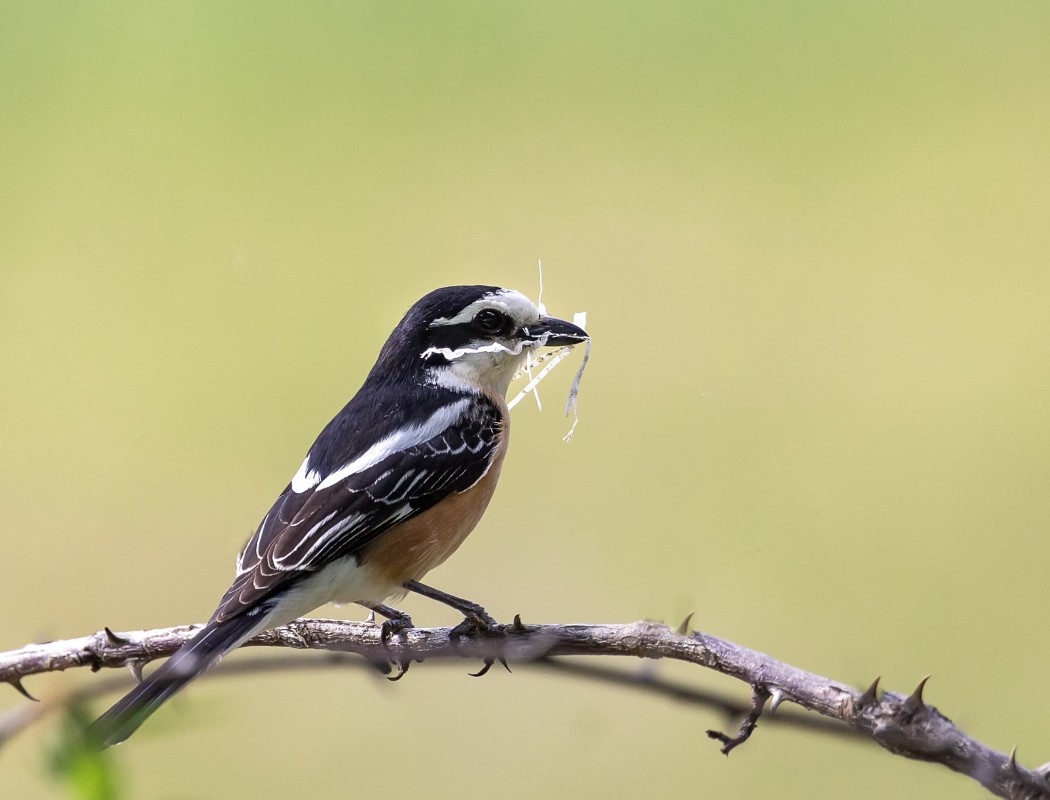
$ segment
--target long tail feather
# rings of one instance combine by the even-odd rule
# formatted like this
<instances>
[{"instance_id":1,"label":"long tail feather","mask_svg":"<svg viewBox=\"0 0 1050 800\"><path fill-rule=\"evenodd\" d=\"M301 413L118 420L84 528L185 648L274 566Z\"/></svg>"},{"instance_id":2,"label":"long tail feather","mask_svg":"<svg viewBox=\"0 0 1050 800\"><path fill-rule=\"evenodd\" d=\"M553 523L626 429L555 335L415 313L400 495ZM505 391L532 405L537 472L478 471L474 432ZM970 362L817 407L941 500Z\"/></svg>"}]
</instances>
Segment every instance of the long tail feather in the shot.
<instances>
[{"instance_id":1,"label":"long tail feather","mask_svg":"<svg viewBox=\"0 0 1050 800\"><path fill-rule=\"evenodd\" d=\"M240 644L260 621L258 617L244 614L219 622L210 622L192 639L155 671L95 721L87 730L88 740L97 747L104 748L125 741L157 709L184 686L217 662L226 653Z\"/></svg>"}]
</instances>

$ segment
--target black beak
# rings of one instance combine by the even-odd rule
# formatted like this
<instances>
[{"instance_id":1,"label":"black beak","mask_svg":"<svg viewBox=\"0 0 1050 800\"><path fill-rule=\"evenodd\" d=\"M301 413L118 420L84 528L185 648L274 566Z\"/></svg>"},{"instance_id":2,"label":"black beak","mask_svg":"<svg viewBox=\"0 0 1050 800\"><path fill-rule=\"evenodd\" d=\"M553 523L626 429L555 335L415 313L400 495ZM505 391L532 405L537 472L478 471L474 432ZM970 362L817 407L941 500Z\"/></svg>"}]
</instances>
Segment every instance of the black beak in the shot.
<instances>
[{"instance_id":1,"label":"black beak","mask_svg":"<svg viewBox=\"0 0 1050 800\"><path fill-rule=\"evenodd\" d=\"M523 330L523 334L530 340L544 340L544 346L559 346L574 345L589 339L589 335L581 328L569 322L557 318L545 317L536 324L528 326Z\"/></svg>"}]
</instances>

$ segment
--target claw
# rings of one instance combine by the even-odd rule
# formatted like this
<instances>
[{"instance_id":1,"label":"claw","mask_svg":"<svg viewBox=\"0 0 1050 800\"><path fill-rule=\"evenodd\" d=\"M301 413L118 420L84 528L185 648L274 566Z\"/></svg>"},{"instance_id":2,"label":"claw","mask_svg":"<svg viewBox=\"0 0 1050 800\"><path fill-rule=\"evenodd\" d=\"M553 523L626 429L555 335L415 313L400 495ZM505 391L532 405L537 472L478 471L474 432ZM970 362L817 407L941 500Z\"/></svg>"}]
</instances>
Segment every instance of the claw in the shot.
<instances>
[{"instance_id":1,"label":"claw","mask_svg":"<svg viewBox=\"0 0 1050 800\"><path fill-rule=\"evenodd\" d=\"M386 675L387 680L394 682L399 681L408 672L411 662L396 661L395 664L398 670L397 674L393 676Z\"/></svg>"},{"instance_id":2,"label":"claw","mask_svg":"<svg viewBox=\"0 0 1050 800\"><path fill-rule=\"evenodd\" d=\"M389 651L389 642L392 636L398 635L407 628L412 628L412 621L407 616L390 619L382 624L380 631L380 637L382 646ZM408 671L411 661L405 661L395 658L393 663L397 669L397 674L392 677L387 675L388 680L395 681L400 680Z\"/></svg>"},{"instance_id":3,"label":"claw","mask_svg":"<svg viewBox=\"0 0 1050 800\"><path fill-rule=\"evenodd\" d=\"M460 623L453 627L449 634L449 639L455 641L474 632L489 635L502 635L501 627L489 614L479 607L477 611L466 615Z\"/></svg>"},{"instance_id":4,"label":"claw","mask_svg":"<svg viewBox=\"0 0 1050 800\"><path fill-rule=\"evenodd\" d=\"M452 628L449 633L449 638L450 642L454 647L458 645L459 641L477 628L471 620L465 618L461 622Z\"/></svg>"},{"instance_id":5,"label":"claw","mask_svg":"<svg viewBox=\"0 0 1050 800\"><path fill-rule=\"evenodd\" d=\"M381 642L384 647L388 647L388 643L392 637L401 633L405 630L414 627L411 619L406 617L401 618L397 618L385 621L380 628L380 634Z\"/></svg>"},{"instance_id":6,"label":"claw","mask_svg":"<svg viewBox=\"0 0 1050 800\"><path fill-rule=\"evenodd\" d=\"M450 631L449 636L450 644L454 647L459 647L459 640L475 633L491 637L501 637L505 635L504 629L490 616L483 609L479 609L480 613L468 615ZM474 673L467 673L472 677L480 677L488 673L493 664L498 660L508 672L512 672L504 656L500 655L493 657L486 657L480 670ZM520 625L520 616L516 616L514 625Z\"/></svg>"},{"instance_id":7,"label":"claw","mask_svg":"<svg viewBox=\"0 0 1050 800\"><path fill-rule=\"evenodd\" d=\"M379 605L370 610L371 618L374 625L374 616L377 611L388 618L380 625L380 638L382 644L386 649L391 638L406 630L413 628L414 624L410 616L406 613L384 605Z\"/></svg>"},{"instance_id":8,"label":"claw","mask_svg":"<svg viewBox=\"0 0 1050 800\"><path fill-rule=\"evenodd\" d=\"M480 677L488 673L491 668L497 661L505 668L508 673L512 673L512 672L504 656L497 656L494 658L488 657L484 659L482 668L477 673L468 673L468 676L473 677Z\"/></svg>"},{"instance_id":9,"label":"claw","mask_svg":"<svg viewBox=\"0 0 1050 800\"><path fill-rule=\"evenodd\" d=\"M451 595L413 580L403 583L404 588L419 595L435 600L459 611L465 618L449 631L449 641L453 649L457 647L460 639L474 633L494 637L502 637L506 635L506 628L500 626L492 616L488 614L482 606L469 600ZM494 657L487 657L478 673L472 673L474 677L479 677L487 672L495 661ZM524 629L519 615L516 615L513 630ZM504 657L498 656L499 660L509 670Z\"/></svg>"},{"instance_id":10,"label":"claw","mask_svg":"<svg viewBox=\"0 0 1050 800\"><path fill-rule=\"evenodd\" d=\"M391 638L415 626L409 614L383 604L369 604L361 603L369 609L368 623L375 625L375 617L377 613L387 618L380 627L380 640L384 649L389 650L389 642ZM389 674L392 670L389 663L383 662L372 662L390 681L400 680L408 670L411 662L395 658L390 661L397 670L397 674L393 676Z\"/></svg>"},{"instance_id":11,"label":"claw","mask_svg":"<svg viewBox=\"0 0 1050 800\"><path fill-rule=\"evenodd\" d=\"M481 607L478 608L472 619L473 623L479 631L492 632L499 630L499 623Z\"/></svg>"}]
</instances>

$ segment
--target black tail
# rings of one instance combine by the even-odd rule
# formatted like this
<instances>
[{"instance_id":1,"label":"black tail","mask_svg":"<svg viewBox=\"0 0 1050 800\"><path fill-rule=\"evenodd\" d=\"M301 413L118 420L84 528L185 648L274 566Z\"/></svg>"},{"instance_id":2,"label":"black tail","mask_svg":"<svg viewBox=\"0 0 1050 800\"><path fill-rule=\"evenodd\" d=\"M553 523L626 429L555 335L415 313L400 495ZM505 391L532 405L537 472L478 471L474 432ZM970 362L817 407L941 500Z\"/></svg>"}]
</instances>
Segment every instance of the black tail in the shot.
<instances>
[{"instance_id":1,"label":"black tail","mask_svg":"<svg viewBox=\"0 0 1050 800\"><path fill-rule=\"evenodd\" d=\"M250 633L259 620L258 616L244 614L219 622L210 622L162 665L87 728L88 741L100 748L123 742L161 705L189 682L219 661L223 655L240 644Z\"/></svg>"}]
</instances>

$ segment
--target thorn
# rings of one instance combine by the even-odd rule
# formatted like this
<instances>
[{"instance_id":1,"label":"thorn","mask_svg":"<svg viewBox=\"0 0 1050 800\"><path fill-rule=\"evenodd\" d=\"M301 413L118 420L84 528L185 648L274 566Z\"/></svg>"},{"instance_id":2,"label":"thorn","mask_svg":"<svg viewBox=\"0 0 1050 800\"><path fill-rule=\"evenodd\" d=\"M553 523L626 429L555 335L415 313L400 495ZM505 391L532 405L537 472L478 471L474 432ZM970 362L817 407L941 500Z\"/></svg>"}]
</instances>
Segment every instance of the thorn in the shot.
<instances>
[{"instance_id":1,"label":"thorn","mask_svg":"<svg viewBox=\"0 0 1050 800\"><path fill-rule=\"evenodd\" d=\"M781 688L774 687L770 691L771 698L770 707L770 715L775 714L781 703L788 699L787 693Z\"/></svg>"},{"instance_id":2,"label":"thorn","mask_svg":"<svg viewBox=\"0 0 1050 800\"><path fill-rule=\"evenodd\" d=\"M520 612L519 614L515 614L511 628L512 631L518 632L522 632L526 631L526 627L522 622Z\"/></svg>"},{"instance_id":3,"label":"thorn","mask_svg":"<svg viewBox=\"0 0 1050 800\"><path fill-rule=\"evenodd\" d=\"M493 665L495 663L494 659L489 658L485 658L483 664L483 665L479 671L474 673L468 673L468 676L477 678L485 675Z\"/></svg>"},{"instance_id":4,"label":"thorn","mask_svg":"<svg viewBox=\"0 0 1050 800\"><path fill-rule=\"evenodd\" d=\"M1012 772L1019 773L1020 771L1016 760L1017 746L1015 745L1011 750L1007 764L1007 768Z\"/></svg>"},{"instance_id":5,"label":"thorn","mask_svg":"<svg viewBox=\"0 0 1050 800\"><path fill-rule=\"evenodd\" d=\"M9 680L10 685L26 698L31 701L35 702L39 702L39 700L30 694L23 685L20 677L16 677Z\"/></svg>"},{"instance_id":6,"label":"thorn","mask_svg":"<svg viewBox=\"0 0 1050 800\"><path fill-rule=\"evenodd\" d=\"M114 633L107 625L104 629L105 634L108 644L115 647L131 644L131 641Z\"/></svg>"},{"instance_id":7,"label":"thorn","mask_svg":"<svg viewBox=\"0 0 1050 800\"><path fill-rule=\"evenodd\" d=\"M144 662L135 660L137 661L128 661L126 665L130 672L131 672L137 683L142 683L143 679L143 670Z\"/></svg>"},{"instance_id":8,"label":"thorn","mask_svg":"<svg viewBox=\"0 0 1050 800\"><path fill-rule=\"evenodd\" d=\"M925 705L923 698L923 690L927 682L931 676L927 674L919 683L914 691L906 700L904 704L904 710L913 713L923 708Z\"/></svg>"},{"instance_id":9,"label":"thorn","mask_svg":"<svg viewBox=\"0 0 1050 800\"><path fill-rule=\"evenodd\" d=\"M681 622L676 630L677 634L684 636L689 634L689 624L695 612L690 612Z\"/></svg>"},{"instance_id":10,"label":"thorn","mask_svg":"<svg viewBox=\"0 0 1050 800\"><path fill-rule=\"evenodd\" d=\"M857 703L858 708L863 708L878 702L878 689L881 676L877 676L867 689L862 694Z\"/></svg>"}]
</instances>

